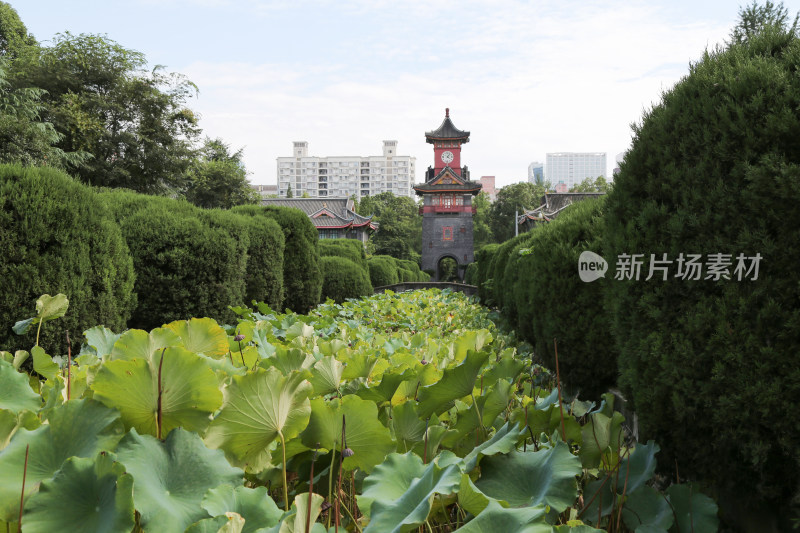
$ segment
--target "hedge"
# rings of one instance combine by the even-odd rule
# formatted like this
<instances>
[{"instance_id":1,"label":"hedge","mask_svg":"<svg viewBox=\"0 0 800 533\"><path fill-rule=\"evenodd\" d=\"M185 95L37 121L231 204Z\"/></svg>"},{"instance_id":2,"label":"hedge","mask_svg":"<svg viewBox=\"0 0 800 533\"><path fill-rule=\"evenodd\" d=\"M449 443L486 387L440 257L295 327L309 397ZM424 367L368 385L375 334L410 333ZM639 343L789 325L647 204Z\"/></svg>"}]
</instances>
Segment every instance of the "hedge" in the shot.
<instances>
[{"instance_id":1,"label":"hedge","mask_svg":"<svg viewBox=\"0 0 800 533\"><path fill-rule=\"evenodd\" d=\"M345 258L336 256L322 256L319 263L323 273L322 296L325 300L329 298L340 304L349 298L360 298L373 294L373 289L366 271L357 264Z\"/></svg>"},{"instance_id":2,"label":"hedge","mask_svg":"<svg viewBox=\"0 0 800 533\"><path fill-rule=\"evenodd\" d=\"M283 302L283 261L285 250L285 239L281 228L276 221L263 217L252 217L240 215L249 233L250 241L246 271L245 303L249 304L253 301L266 302L272 309L280 310Z\"/></svg>"},{"instance_id":3,"label":"hedge","mask_svg":"<svg viewBox=\"0 0 800 533\"><path fill-rule=\"evenodd\" d=\"M353 239L324 239L319 241L319 252L320 256L336 256L343 257L350 260L359 265L366 270L368 270L366 253L364 246L360 241Z\"/></svg>"},{"instance_id":4,"label":"hedge","mask_svg":"<svg viewBox=\"0 0 800 533\"><path fill-rule=\"evenodd\" d=\"M223 227L212 227L202 221L202 217L164 208L159 202L138 211L122 220L122 230L131 252L137 276L135 289L140 303L128 323L133 328L150 329L174 320L195 317L209 317L224 321L232 317L228 305L243 305L240 279L243 275L241 263L235 259L241 251L239 243Z\"/></svg>"},{"instance_id":5,"label":"hedge","mask_svg":"<svg viewBox=\"0 0 800 533\"><path fill-rule=\"evenodd\" d=\"M788 527L788 515L798 512L800 468L800 425L793 414L800 396L800 288L797 273L800 262L800 90L800 38L769 29L746 43L707 53L642 119L608 200L606 258L644 252L646 269L651 254L677 262L680 254L700 254L703 264L714 259L710 254L730 254L729 279L688 280L677 277L677 264L672 265L668 279L617 281L607 294L619 355L622 386L635 403L642 437L658 439L665 465L677 460L681 475L702 478L725 491L768 503ZM761 258L758 278L736 275L737 255Z\"/></svg>"},{"instance_id":6,"label":"hedge","mask_svg":"<svg viewBox=\"0 0 800 533\"><path fill-rule=\"evenodd\" d=\"M323 277L319 267L318 232L306 214L299 209L273 206L248 205L232 208L233 212L254 216L260 216L275 220L283 231L285 239L283 266L284 306L297 313L306 313L320 302Z\"/></svg>"},{"instance_id":7,"label":"hedge","mask_svg":"<svg viewBox=\"0 0 800 533\"><path fill-rule=\"evenodd\" d=\"M0 169L0 250L0 350L30 349L35 343L36 329L21 337L14 334L11 327L19 320L35 316L35 301L43 294L65 293L70 303L66 317L43 325L40 343L49 354L66 354L65 330L69 330L74 350L84 330L99 324L118 331L123 329L136 304L133 264L128 248L117 225L103 204L97 201L90 188L79 184L63 173L50 169L2 165Z\"/></svg>"},{"instance_id":8,"label":"hedge","mask_svg":"<svg viewBox=\"0 0 800 533\"><path fill-rule=\"evenodd\" d=\"M466 284L475 285L477 284L478 264L474 262L468 265L465 272L465 277L464 281Z\"/></svg>"},{"instance_id":9,"label":"hedge","mask_svg":"<svg viewBox=\"0 0 800 533\"><path fill-rule=\"evenodd\" d=\"M478 287L478 296L481 302L485 305L490 306L494 304L492 292L493 286L493 280L492 276L493 262L500 244L490 244L481 248L475 255L476 261L478 268L476 284Z\"/></svg>"},{"instance_id":10,"label":"hedge","mask_svg":"<svg viewBox=\"0 0 800 533\"><path fill-rule=\"evenodd\" d=\"M378 287L397 284L399 281L399 277L396 265L393 257L382 255L376 255L367 259L370 280L373 287Z\"/></svg>"},{"instance_id":11,"label":"hedge","mask_svg":"<svg viewBox=\"0 0 800 533\"><path fill-rule=\"evenodd\" d=\"M616 350L611 335L610 319L603 306L604 291L615 282L605 278L589 283L581 281L578 270L579 256L585 251L602 252L602 239L604 230L603 209L605 197L577 203L564 210L554 221L531 230L523 244L528 253L511 258L506 269L506 279L514 294L505 296L505 300L514 299L517 332L534 346L536 355L550 368L555 368L554 337L558 344L559 366L562 380L570 392L579 392L582 399L597 399L617 382Z\"/></svg>"}]
</instances>

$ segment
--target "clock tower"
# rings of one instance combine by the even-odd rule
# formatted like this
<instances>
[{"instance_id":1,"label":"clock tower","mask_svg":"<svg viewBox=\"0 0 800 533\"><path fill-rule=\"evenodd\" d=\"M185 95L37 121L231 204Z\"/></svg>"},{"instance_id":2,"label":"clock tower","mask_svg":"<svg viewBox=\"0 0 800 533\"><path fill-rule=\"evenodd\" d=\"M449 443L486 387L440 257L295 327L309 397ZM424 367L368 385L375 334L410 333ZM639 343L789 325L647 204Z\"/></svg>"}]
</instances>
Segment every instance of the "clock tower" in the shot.
<instances>
[{"instance_id":1,"label":"clock tower","mask_svg":"<svg viewBox=\"0 0 800 533\"><path fill-rule=\"evenodd\" d=\"M459 278L463 280L467 265L474 261L472 208L472 198L480 192L482 185L469 180L469 172L466 166L461 167L461 146L469 141L470 132L457 129L451 121L448 108L445 112L444 120L438 129L425 133L426 142L432 144L434 149L434 165L427 170L425 183L414 186L415 193L423 198L423 202L420 211L423 216L422 247L422 269L435 272L434 280L440 281L440 262L447 257L454 259L458 267Z\"/></svg>"}]
</instances>

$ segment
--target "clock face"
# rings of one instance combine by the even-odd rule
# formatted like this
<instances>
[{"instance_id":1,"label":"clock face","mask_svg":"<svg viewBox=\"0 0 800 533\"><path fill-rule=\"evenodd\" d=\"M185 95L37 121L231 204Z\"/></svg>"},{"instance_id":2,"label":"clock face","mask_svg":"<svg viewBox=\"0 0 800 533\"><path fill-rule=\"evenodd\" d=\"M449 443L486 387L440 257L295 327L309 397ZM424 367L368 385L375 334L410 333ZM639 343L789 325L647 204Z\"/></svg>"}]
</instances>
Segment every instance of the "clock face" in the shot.
<instances>
[{"instance_id":1,"label":"clock face","mask_svg":"<svg viewBox=\"0 0 800 533\"><path fill-rule=\"evenodd\" d=\"M441 155L441 161L445 163L449 163L453 161L454 157L453 153L450 151L444 151Z\"/></svg>"}]
</instances>

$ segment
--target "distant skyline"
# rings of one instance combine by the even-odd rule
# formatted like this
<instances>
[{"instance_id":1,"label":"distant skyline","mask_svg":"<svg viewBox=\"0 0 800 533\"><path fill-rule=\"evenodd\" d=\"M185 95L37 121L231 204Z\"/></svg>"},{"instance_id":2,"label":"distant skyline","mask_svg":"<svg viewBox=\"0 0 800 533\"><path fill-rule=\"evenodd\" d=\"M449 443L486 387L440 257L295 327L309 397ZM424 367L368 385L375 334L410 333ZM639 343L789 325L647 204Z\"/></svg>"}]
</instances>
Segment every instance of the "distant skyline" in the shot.
<instances>
[{"instance_id":1,"label":"distant skyline","mask_svg":"<svg viewBox=\"0 0 800 533\"><path fill-rule=\"evenodd\" d=\"M276 184L276 157L291 156L292 141L309 141L309 156L380 155L383 140L398 140L398 154L417 157L417 182L424 179L424 170L433 162L433 149L424 142L424 132L438 127L448 106L455 126L472 132L462 156L474 179L486 174L496 176L498 187L527 179L527 166L534 161L544 161L546 152L607 152L609 176L617 154L629 148L632 125L701 58L704 51L724 42L736 21L741 1L603 1L437 0L334 0L132 0L127 2L86 0L10 1L31 33L42 43L60 32L105 34L123 46L145 53L150 68L159 64L196 82L201 93L187 104L201 116L200 125L208 137L220 137L234 149L244 148L244 160L254 184ZM800 0L783 3L793 15L800 9Z\"/></svg>"}]
</instances>

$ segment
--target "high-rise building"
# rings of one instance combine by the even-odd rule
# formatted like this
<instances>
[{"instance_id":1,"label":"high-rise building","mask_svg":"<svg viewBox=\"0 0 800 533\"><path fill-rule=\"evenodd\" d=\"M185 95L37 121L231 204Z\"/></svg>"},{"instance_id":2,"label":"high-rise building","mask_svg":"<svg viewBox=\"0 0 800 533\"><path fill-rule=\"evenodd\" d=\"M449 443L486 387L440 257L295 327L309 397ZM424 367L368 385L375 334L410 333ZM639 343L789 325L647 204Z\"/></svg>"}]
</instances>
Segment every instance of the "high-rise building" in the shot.
<instances>
[{"instance_id":1,"label":"high-rise building","mask_svg":"<svg viewBox=\"0 0 800 533\"><path fill-rule=\"evenodd\" d=\"M584 179L589 178L593 180L600 176L607 177L607 153L587 153L559 152L559 153L546 153L545 179L549 182L558 190L560 184L565 185L568 190L581 183Z\"/></svg>"},{"instance_id":2,"label":"high-rise building","mask_svg":"<svg viewBox=\"0 0 800 533\"><path fill-rule=\"evenodd\" d=\"M490 202L494 202L496 199L496 181L495 176L481 176L480 181L482 188L482 192L486 193L489 197Z\"/></svg>"},{"instance_id":3,"label":"high-rise building","mask_svg":"<svg viewBox=\"0 0 800 533\"><path fill-rule=\"evenodd\" d=\"M286 197L290 186L293 197L300 197L306 194L311 198L332 197L349 197L355 195L360 198L385 192L391 192L398 196L413 196L412 186L415 180L415 157L397 155L397 140L385 140L383 144L383 154L378 156L340 156L316 157L308 155L308 143L304 141L293 142L293 157L277 157L277 164L279 197Z\"/></svg>"},{"instance_id":4,"label":"high-rise building","mask_svg":"<svg viewBox=\"0 0 800 533\"><path fill-rule=\"evenodd\" d=\"M528 167L528 183L534 183L540 185L544 185L544 164L539 162L532 162Z\"/></svg>"}]
</instances>

